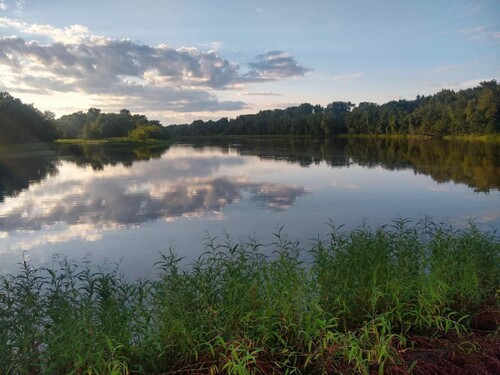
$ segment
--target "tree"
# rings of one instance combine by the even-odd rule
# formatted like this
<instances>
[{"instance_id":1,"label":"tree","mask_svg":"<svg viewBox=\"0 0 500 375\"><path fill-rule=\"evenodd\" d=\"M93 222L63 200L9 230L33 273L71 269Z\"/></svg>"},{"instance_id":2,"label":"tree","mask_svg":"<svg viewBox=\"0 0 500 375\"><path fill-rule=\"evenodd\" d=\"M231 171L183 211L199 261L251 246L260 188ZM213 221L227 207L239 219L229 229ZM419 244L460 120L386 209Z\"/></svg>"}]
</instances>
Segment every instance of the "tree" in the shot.
<instances>
[{"instance_id":1,"label":"tree","mask_svg":"<svg viewBox=\"0 0 500 375\"><path fill-rule=\"evenodd\" d=\"M0 143L11 143L34 142L40 141L43 142L49 142L57 139L57 131L53 119L53 113L49 112L43 113L31 104L25 104L20 100L13 97L7 92L0 92Z\"/></svg>"},{"instance_id":2,"label":"tree","mask_svg":"<svg viewBox=\"0 0 500 375\"><path fill-rule=\"evenodd\" d=\"M343 134L347 132L346 117L355 105L350 102L344 102L339 101L328 104L323 113L323 116L321 122L321 128L325 136L328 137L334 135Z\"/></svg>"},{"instance_id":3,"label":"tree","mask_svg":"<svg viewBox=\"0 0 500 375\"><path fill-rule=\"evenodd\" d=\"M87 121L87 114L81 111L68 115L64 115L60 118L55 121L60 137L72 139L79 138L83 137L82 133L84 126Z\"/></svg>"},{"instance_id":4,"label":"tree","mask_svg":"<svg viewBox=\"0 0 500 375\"><path fill-rule=\"evenodd\" d=\"M163 139L167 139L168 136L165 130L162 126L154 125L147 125L145 126L141 126L134 129L128 132L128 137L135 140L142 140L142 141L150 139L154 139L158 140Z\"/></svg>"}]
</instances>

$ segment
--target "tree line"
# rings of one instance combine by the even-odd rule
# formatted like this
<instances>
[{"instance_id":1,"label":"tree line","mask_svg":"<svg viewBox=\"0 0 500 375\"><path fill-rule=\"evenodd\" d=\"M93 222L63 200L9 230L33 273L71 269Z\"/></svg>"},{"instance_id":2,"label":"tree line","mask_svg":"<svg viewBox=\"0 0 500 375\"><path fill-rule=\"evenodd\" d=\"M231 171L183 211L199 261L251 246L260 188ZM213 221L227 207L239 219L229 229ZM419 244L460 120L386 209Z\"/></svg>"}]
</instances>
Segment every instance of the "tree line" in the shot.
<instances>
[{"instance_id":1,"label":"tree line","mask_svg":"<svg viewBox=\"0 0 500 375\"><path fill-rule=\"evenodd\" d=\"M358 105L348 102L339 101L333 102L324 107L307 103L285 109L265 110L256 114L242 115L230 120L225 118L215 121L207 121L197 120L190 124L167 126L172 136L241 135L294 135L324 137L341 134L360 135L416 135L440 137L447 135L480 135L500 133L500 86L496 80L482 82L476 87L458 91L444 89L434 95L426 96L418 96L413 100L405 100L391 101L381 105L364 101Z\"/></svg>"},{"instance_id":2,"label":"tree line","mask_svg":"<svg viewBox=\"0 0 500 375\"><path fill-rule=\"evenodd\" d=\"M348 102L338 101L330 103L326 107L305 103L284 109L266 110L253 114L241 115L233 119L223 118L216 121L196 120L190 124L163 126L156 120L148 120L146 116L137 114L132 115L126 108L117 113L103 113L100 109L91 108L86 112L81 111L63 116L56 120L54 114L49 111L42 112L30 104L23 103L6 92L0 92L0 143L34 142L38 141L49 142L59 138L98 139L118 137L127 137L134 140L163 139L170 137L222 135L280 135L326 137L343 134L354 135L416 135L438 137L449 135L483 135L500 133L500 86L496 80L482 82L476 87L458 91L444 89L434 95L426 96L418 96L413 100L391 101L381 105L375 103L363 102L358 105Z\"/></svg>"},{"instance_id":3,"label":"tree line","mask_svg":"<svg viewBox=\"0 0 500 375\"><path fill-rule=\"evenodd\" d=\"M129 110L123 109L118 113L103 113L100 109L91 108L86 112L79 111L56 119L54 113L48 111L42 112L30 104L25 104L19 99L12 97L8 92L0 92L0 144L13 143L42 142L51 142L57 139L66 139L70 138L83 139L99 139L119 137L126 137L133 140L160 139L165 139L169 137L169 131L157 120L149 120L146 116L138 114L132 115Z\"/></svg>"}]
</instances>

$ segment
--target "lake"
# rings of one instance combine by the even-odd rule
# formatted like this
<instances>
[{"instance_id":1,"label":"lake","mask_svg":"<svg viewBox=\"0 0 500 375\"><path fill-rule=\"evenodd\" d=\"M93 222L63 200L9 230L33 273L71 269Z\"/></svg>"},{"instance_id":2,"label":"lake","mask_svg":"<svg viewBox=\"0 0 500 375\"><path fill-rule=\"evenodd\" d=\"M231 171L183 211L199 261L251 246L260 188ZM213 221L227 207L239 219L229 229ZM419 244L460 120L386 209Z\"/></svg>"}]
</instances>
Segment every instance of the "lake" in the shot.
<instances>
[{"instance_id":1,"label":"lake","mask_svg":"<svg viewBox=\"0 0 500 375\"><path fill-rule=\"evenodd\" d=\"M302 247L327 234L331 225L343 225L347 228L357 227L364 220L374 228L398 217L419 221L430 215L435 221L453 224L458 229L472 219L486 229L500 228L500 146L488 143L456 142L439 140L343 139L324 141L297 139L246 139L208 140L153 147L107 147L95 145L27 145L3 147L0 152L0 273L14 272L25 256L35 265L51 263L53 254L60 253L78 261L87 256L94 262L121 262L120 269L130 278L155 276L154 262L171 247L188 261L200 255L208 238L217 236L223 241L226 232L234 241L246 241L252 237L265 244L273 242L273 234L281 227L290 240L299 240Z\"/></svg>"}]
</instances>

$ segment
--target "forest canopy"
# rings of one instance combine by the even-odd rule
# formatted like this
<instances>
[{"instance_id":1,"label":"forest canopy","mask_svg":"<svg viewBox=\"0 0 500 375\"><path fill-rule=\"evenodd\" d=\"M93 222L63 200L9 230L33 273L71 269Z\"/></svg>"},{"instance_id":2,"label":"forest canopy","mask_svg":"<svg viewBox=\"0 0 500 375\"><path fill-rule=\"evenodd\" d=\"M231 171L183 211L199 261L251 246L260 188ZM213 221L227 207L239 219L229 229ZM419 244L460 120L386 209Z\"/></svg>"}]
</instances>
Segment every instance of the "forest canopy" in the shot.
<instances>
[{"instance_id":1,"label":"forest canopy","mask_svg":"<svg viewBox=\"0 0 500 375\"><path fill-rule=\"evenodd\" d=\"M434 95L426 96L418 96L413 100L391 101L381 105L375 103L363 102L356 105L350 102L336 101L324 106L305 103L284 109L266 110L253 114L241 115L233 119L223 118L216 121L211 120L207 121L197 120L190 124L163 126L156 120L148 120L145 115L131 114L129 110L123 109L118 113L103 113L100 109L91 108L86 112L81 111L63 116L56 120L53 112L42 112L30 104L24 104L6 92L0 92L0 143L34 142L38 141L49 142L58 138L97 139L123 137L140 141L148 139L165 139L171 136L250 135L281 135L327 137L343 134L354 135L409 135L438 137L447 136L500 134L500 85L495 80L481 82L477 87L456 91L444 89Z\"/></svg>"},{"instance_id":2,"label":"forest canopy","mask_svg":"<svg viewBox=\"0 0 500 375\"><path fill-rule=\"evenodd\" d=\"M444 89L431 96L418 96L413 100L405 100L391 101L381 105L375 103L363 102L356 106L350 102L333 102L324 107L307 103L284 109L266 110L252 115L242 115L230 120L223 118L217 121L207 121L197 120L189 125L172 125L167 127L173 136L240 135L300 135L326 137L339 134L362 135L415 135L439 137L447 135L482 135L500 133L500 85L494 80L480 83L477 87L458 91Z\"/></svg>"}]
</instances>

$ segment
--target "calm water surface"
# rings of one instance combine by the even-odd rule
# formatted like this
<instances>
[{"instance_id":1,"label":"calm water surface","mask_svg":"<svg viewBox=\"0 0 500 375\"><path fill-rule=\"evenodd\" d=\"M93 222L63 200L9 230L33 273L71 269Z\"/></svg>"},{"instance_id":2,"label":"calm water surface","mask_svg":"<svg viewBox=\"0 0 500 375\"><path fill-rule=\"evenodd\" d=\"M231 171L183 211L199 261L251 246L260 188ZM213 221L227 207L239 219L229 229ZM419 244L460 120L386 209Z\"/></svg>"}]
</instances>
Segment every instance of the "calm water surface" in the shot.
<instances>
[{"instance_id":1,"label":"calm water surface","mask_svg":"<svg viewBox=\"0 0 500 375\"><path fill-rule=\"evenodd\" d=\"M89 145L81 146L11 147L0 150L0 273L13 272L26 253L34 264L50 263L54 253L66 254L72 259L81 259L90 253L94 262L121 261L121 270L130 277L153 276L156 272L152 265L170 246L189 261L201 254L206 236L220 236L227 232L237 241L254 237L266 244L273 241L272 233L281 225L290 239L298 240L304 246L328 232L328 222L353 228L365 219L372 226L388 223L399 216L417 221L427 216L461 227L471 218L487 228L500 228L500 147L483 143L354 139L324 142L305 140L246 140L178 144L157 148L109 148Z\"/></svg>"}]
</instances>

